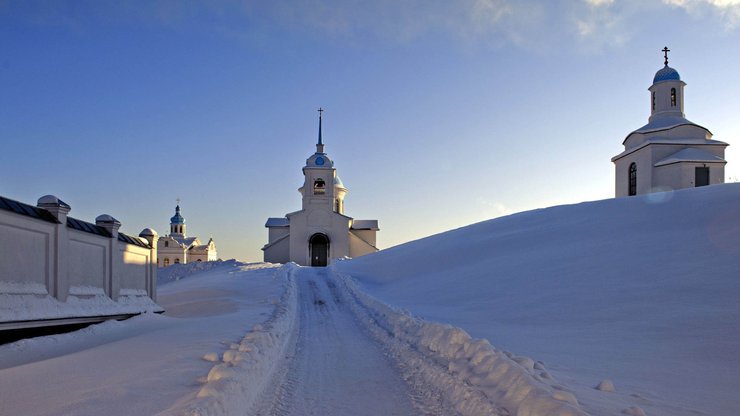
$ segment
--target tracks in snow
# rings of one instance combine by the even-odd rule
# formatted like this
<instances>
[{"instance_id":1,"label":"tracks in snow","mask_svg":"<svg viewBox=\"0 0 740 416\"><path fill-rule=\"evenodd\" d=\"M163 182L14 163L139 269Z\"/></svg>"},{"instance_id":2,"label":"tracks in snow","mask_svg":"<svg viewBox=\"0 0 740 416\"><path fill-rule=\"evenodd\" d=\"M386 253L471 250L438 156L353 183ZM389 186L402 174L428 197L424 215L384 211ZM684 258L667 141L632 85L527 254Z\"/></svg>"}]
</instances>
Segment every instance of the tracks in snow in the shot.
<instances>
[{"instance_id":1,"label":"tracks in snow","mask_svg":"<svg viewBox=\"0 0 740 416\"><path fill-rule=\"evenodd\" d=\"M284 364L277 372L257 411L249 413L266 416L321 415L400 415L431 414L427 411L420 412L415 404L415 398L402 378L399 370L385 354L382 348L363 330L346 304L339 289L326 277L327 269L301 268L294 276L298 290L298 309L299 319L298 330Z\"/></svg>"}]
</instances>

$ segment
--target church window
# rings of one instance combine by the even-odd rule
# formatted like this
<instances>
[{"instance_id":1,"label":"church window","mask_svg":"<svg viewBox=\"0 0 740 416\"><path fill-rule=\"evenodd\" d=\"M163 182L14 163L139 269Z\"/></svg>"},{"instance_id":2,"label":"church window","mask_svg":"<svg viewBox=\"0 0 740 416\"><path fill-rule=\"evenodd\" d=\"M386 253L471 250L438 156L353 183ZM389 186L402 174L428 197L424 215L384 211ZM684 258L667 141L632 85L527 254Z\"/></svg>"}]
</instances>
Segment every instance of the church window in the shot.
<instances>
[{"instance_id":1,"label":"church window","mask_svg":"<svg viewBox=\"0 0 740 416\"><path fill-rule=\"evenodd\" d=\"M676 90L675 88L671 88L671 106L674 107L676 106Z\"/></svg>"},{"instance_id":2,"label":"church window","mask_svg":"<svg viewBox=\"0 0 740 416\"><path fill-rule=\"evenodd\" d=\"M167 241L165 241L164 244L165 247L169 247L169 242Z\"/></svg>"},{"instance_id":3,"label":"church window","mask_svg":"<svg viewBox=\"0 0 740 416\"><path fill-rule=\"evenodd\" d=\"M335 201L335 212L341 213L340 208L340 201L341 200L337 199Z\"/></svg>"},{"instance_id":4,"label":"church window","mask_svg":"<svg viewBox=\"0 0 740 416\"><path fill-rule=\"evenodd\" d=\"M636 195L637 181L637 175L636 162L635 164L634 162L630 164L629 169L629 184L628 195L631 196Z\"/></svg>"},{"instance_id":5,"label":"church window","mask_svg":"<svg viewBox=\"0 0 740 416\"><path fill-rule=\"evenodd\" d=\"M656 104L656 99L655 92L652 92L652 109L654 112Z\"/></svg>"},{"instance_id":6,"label":"church window","mask_svg":"<svg viewBox=\"0 0 740 416\"><path fill-rule=\"evenodd\" d=\"M179 264L180 263L180 259L179 258L175 258L174 262L175 264Z\"/></svg>"},{"instance_id":7,"label":"church window","mask_svg":"<svg viewBox=\"0 0 740 416\"><path fill-rule=\"evenodd\" d=\"M201 262L202 260L201 259L197 259L197 262Z\"/></svg>"},{"instance_id":8,"label":"church window","mask_svg":"<svg viewBox=\"0 0 740 416\"><path fill-rule=\"evenodd\" d=\"M165 258L163 262L163 266L165 267L169 266L170 262L169 258Z\"/></svg>"},{"instance_id":9,"label":"church window","mask_svg":"<svg viewBox=\"0 0 740 416\"><path fill-rule=\"evenodd\" d=\"M313 185L314 195L321 195L325 194L325 182L323 179L319 178L315 180Z\"/></svg>"}]
</instances>

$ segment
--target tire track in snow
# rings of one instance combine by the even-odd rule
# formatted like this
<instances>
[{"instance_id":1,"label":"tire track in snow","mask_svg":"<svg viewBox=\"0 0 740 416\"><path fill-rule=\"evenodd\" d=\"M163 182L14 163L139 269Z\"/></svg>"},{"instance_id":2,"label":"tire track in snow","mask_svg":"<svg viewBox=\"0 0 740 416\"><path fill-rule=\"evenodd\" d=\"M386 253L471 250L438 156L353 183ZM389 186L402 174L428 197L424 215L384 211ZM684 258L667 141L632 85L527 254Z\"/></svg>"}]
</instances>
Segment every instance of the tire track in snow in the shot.
<instances>
[{"instance_id":1,"label":"tire track in snow","mask_svg":"<svg viewBox=\"0 0 740 416\"><path fill-rule=\"evenodd\" d=\"M374 342L359 325L354 316L344 303L336 285L326 280L326 269L302 268L295 275L298 292L299 315L300 319L294 347L273 381L272 395L264 398L259 410L250 413L265 416L324 415L409 415L420 414L414 405L415 399L398 371L386 356L381 346Z\"/></svg>"}]
</instances>

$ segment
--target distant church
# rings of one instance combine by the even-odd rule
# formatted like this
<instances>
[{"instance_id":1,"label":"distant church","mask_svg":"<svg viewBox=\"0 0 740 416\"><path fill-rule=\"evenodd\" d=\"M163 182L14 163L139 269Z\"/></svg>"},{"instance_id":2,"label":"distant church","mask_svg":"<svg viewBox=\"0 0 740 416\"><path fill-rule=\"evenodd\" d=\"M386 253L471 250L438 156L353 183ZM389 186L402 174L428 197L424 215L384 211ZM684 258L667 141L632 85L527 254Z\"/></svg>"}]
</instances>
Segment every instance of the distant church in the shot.
<instances>
[{"instance_id":1,"label":"distant church","mask_svg":"<svg viewBox=\"0 0 740 416\"><path fill-rule=\"evenodd\" d=\"M303 168L304 184L299 190L302 196L302 209L280 218L269 218L265 226L268 230L268 242L262 249L264 253L264 262L285 263L292 261L300 265L325 266L334 259L346 257L357 257L378 251L376 247L376 234L379 229L377 220L356 220L344 214L344 198L348 190L337 175L334 163L324 151L324 145L322 139L322 109L319 109L319 130L315 153L308 158Z\"/></svg>"},{"instance_id":2,"label":"distant church","mask_svg":"<svg viewBox=\"0 0 740 416\"><path fill-rule=\"evenodd\" d=\"M684 115L684 84L676 70L668 66L668 50L667 46L663 51L665 55L664 67L656 73L651 88L651 113L648 124L630 133L623 142L625 149L622 153L612 158L616 170L615 197L636 195L662 191L724 183L725 149L729 144L720 141L712 140L712 133L707 129L686 119Z\"/></svg>"},{"instance_id":3,"label":"distant church","mask_svg":"<svg viewBox=\"0 0 740 416\"><path fill-rule=\"evenodd\" d=\"M157 243L158 267L165 267L174 264L183 264L193 262L197 262L214 261L218 259L215 243L211 237L207 243L203 245L197 237L187 237L185 220L180 211L179 202L175 210L175 214L170 220L170 234L159 237Z\"/></svg>"}]
</instances>

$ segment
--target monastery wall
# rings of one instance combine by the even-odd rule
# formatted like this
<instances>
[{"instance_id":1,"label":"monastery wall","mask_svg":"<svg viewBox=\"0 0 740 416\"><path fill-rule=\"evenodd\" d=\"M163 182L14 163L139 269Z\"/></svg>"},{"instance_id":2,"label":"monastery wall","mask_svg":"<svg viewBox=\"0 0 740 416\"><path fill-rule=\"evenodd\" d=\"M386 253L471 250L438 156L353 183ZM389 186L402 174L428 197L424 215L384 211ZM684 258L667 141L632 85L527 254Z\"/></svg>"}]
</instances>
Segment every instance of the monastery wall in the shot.
<instances>
[{"instance_id":1,"label":"monastery wall","mask_svg":"<svg viewBox=\"0 0 740 416\"><path fill-rule=\"evenodd\" d=\"M40 199L37 207L0 197L0 330L97 321L113 316L120 317L149 311L160 312L161 308L156 303L156 232L146 228L137 238L118 232L121 224L108 214L99 216L94 224L66 216L71 208L56 197L46 196Z\"/></svg>"}]
</instances>

